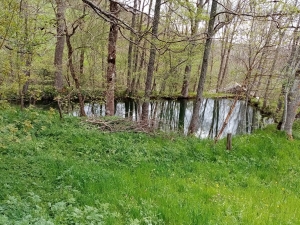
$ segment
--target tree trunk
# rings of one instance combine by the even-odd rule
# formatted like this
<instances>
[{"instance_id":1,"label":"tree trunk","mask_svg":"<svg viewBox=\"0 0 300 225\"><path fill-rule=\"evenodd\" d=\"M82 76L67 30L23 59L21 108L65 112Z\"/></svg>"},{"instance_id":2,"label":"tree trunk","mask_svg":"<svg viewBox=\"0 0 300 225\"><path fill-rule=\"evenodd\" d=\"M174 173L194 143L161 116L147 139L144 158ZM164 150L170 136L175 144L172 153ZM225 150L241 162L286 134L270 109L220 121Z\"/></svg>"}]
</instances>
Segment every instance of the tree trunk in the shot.
<instances>
[{"instance_id":1,"label":"tree trunk","mask_svg":"<svg viewBox=\"0 0 300 225\"><path fill-rule=\"evenodd\" d=\"M269 74L265 91L263 99L264 99L263 104L263 108L266 108L269 96L268 97L272 78L274 76L273 74L275 70L275 66L276 66L279 54L279 52L281 48L281 44L284 36L284 32L281 32L279 35L278 46L277 46L274 58L272 64Z\"/></svg>"},{"instance_id":2,"label":"tree trunk","mask_svg":"<svg viewBox=\"0 0 300 225\"><path fill-rule=\"evenodd\" d=\"M136 94L140 86L140 79L142 74L142 70L144 65L146 53L147 39L144 39L143 45L142 47L142 51L140 54L140 61L138 66L139 51L136 47L135 68L135 78L132 83L133 88L132 92ZM150 0L149 5L147 20L147 24L145 30L148 31L149 29L151 19L150 15L152 6L153 0ZM144 15L145 14L141 13L139 21L139 27L138 32L142 32L143 21ZM146 2L144 0L142 8L140 11L144 11ZM139 39L138 43L142 42L141 41L141 39Z\"/></svg>"},{"instance_id":3,"label":"tree trunk","mask_svg":"<svg viewBox=\"0 0 300 225\"><path fill-rule=\"evenodd\" d=\"M215 138L215 144L218 141L226 127L229 121L230 117L233 112L237 102L239 100L239 96L237 94L236 96L233 103L230 108L228 113L220 130L218 133L218 134Z\"/></svg>"},{"instance_id":4,"label":"tree trunk","mask_svg":"<svg viewBox=\"0 0 300 225\"><path fill-rule=\"evenodd\" d=\"M142 120L148 123L149 106L150 97L151 93L151 88L152 80L154 69L155 59L156 55L156 51L154 42L157 36L158 32L158 28L160 17L161 0L156 0L155 7L154 16L152 26L152 41L150 49L150 53L148 66L146 79L145 86L145 96L144 94L145 99L143 104L142 107Z\"/></svg>"},{"instance_id":5,"label":"tree trunk","mask_svg":"<svg viewBox=\"0 0 300 225\"><path fill-rule=\"evenodd\" d=\"M218 4L216 0L213 0L212 3L211 7L210 18L207 31L207 35L203 57L202 64L199 81L198 83L197 94L193 110L193 112L190 124L188 133L190 134L194 134L197 130L198 127L199 113L202 100L202 96L203 94L205 81L207 72L209 56L211 48L212 41L212 37L214 33L214 28L215 16L217 8L217 4Z\"/></svg>"},{"instance_id":6,"label":"tree trunk","mask_svg":"<svg viewBox=\"0 0 300 225\"><path fill-rule=\"evenodd\" d=\"M227 32L228 27L226 26L224 30L223 37L222 36L221 53L220 65L219 69L217 83L216 88L216 92L218 93L220 89L221 85L222 84L220 84L223 71L225 59L226 50L228 41L229 32Z\"/></svg>"},{"instance_id":7,"label":"tree trunk","mask_svg":"<svg viewBox=\"0 0 300 225\"><path fill-rule=\"evenodd\" d=\"M26 1L21 1L20 4L20 12L24 18L24 42L23 44L24 46L22 50L21 56L21 60L25 60L25 69L23 70L25 83L23 83L22 88L19 92L20 94L20 105L22 110L24 107L24 98L28 91L29 85L29 81L31 74L32 54L31 45L29 35L29 25L28 2Z\"/></svg>"},{"instance_id":8,"label":"tree trunk","mask_svg":"<svg viewBox=\"0 0 300 225\"><path fill-rule=\"evenodd\" d=\"M263 51L258 62L258 67L257 65L258 72L255 73L252 84L253 84L250 89L250 92L253 92L253 96L259 96L262 77L263 77L263 74L265 74L265 69L266 69L263 65L267 62L266 55L265 57L266 53L267 52Z\"/></svg>"},{"instance_id":9,"label":"tree trunk","mask_svg":"<svg viewBox=\"0 0 300 225\"><path fill-rule=\"evenodd\" d=\"M288 60L287 65L284 71L286 77L287 77L282 85L281 93L278 101L277 110L278 112L281 111L282 105L284 108L282 115L282 120L278 123L278 128L285 131L291 139L292 137L292 126L295 118L296 112L293 112L293 110L297 110L298 104L294 103L300 100L297 100L297 94L299 96L299 84L298 85L298 91L297 88L297 83L299 83L299 73L300 48L299 45L300 37L298 33L299 26L298 26L297 26L293 32L294 36L292 43L291 49L291 53ZM298 20L298 25L300 25L300 16Z\"/></svg>"},{"instance_id":10,"label":"tree trunk","mask_svg":"<svg viewBox=\"0 0 300 225\"><path fill-rule=\"evenodd\" d=\"M181 100L180 101L179 116L178 123L178 127L180 131L184 132L184 124L186 112L187 104L187 99L183 99Z\"/></svg>"},{"instance_id":11,"label":"tree trunk","mask_svg":"<svg viewBox=\"0 0 300 225\"><path fill-rule=\"evenodd\" d=\"M184 77L181 93L182 97L186 98L188 97L189 83L191 71L191 64L187 64L185 67Z\"/></svg>"},{"instance_id":12,"label":"tree trunk","mask_svg":"<svg viewBox=\"0 0 300 225\"><path fill-rule=\"evenodd\" d=\"M218 83L217 87L216 92L219 92L221 87L222 87L225 77L227 73L229 61L230 56L233 45L233 41L237 28L237 23L238 22L234 23L233 28L230 39L228 45L226 44L225 43L224 56L225 59L221 59L222 61L225 60L220 68L220 73L218 77ZM226 38L228 42L228 37L226 37ZM227 52L226 50L227 48Z\"/></svg>"},{"instance_id":13,"label":"tree trunk","mask_svg":"<svg viewBox=\"0 0 300 225\"><path fill-rule=\"evenodd\" d=\"M81 77L83 76L84 72L84 64L85 52L83 48L82 48L80 52L80 57L79 64L80 62L79 69L79 73Z\"/></svg>"},{"instance_id":14,"label":"tree trunk","mask_svg":"<svg viewBox=\"0 0 300 225\"><path fill-rule=\"evenodd\" d=\"M290 76L289 74L290 74L291 69L297 60L296 58L300 58L298 56L300 53L300 48L298 47L300 39L300 37L298 34L299 27L300 21L300 17L296 28L293 32L294 34L294 39L293 37L291 52L288 60L287 65L284 71L287 75L288 73L288 77L286 80L288 81ZM281 89L281 93L279 97L277 105L277 110L275 111L280 112L282 109L286 96L287 90L286 92L287 86L286 84L289 82L284 82L286 83L283 83ZM284 127L283 125L281 129Z\"/></svg>"},{"instance_id":15,"label":"tree trunk","mask_svg":"<svg viewBox=\"0 0 300 225\"><path fill-rule=\"evenodd\" d=\"M253 96L257 96L259 95L262 83L262 79L265 75L267 69L265 65L268 63L268 56L270 53L269 49L265 47L264 47L261 54L260 59L258 62L258 67L257 67L259 71L258 74L256 71L251 87L247 89L249 89L249 93L253 92ZM274 24L271 22L268 29L267 33L265 35L265 42L264 46L269 46L271 42L274 35ZM275 62L276 60L274 58L273 63L275 67ZM271 69L271 71L273 70L275 69ZM266 103L265 99L264 102L265 103ZM278 49L280 47L277 47L277 48ZM265 108L265 106L262 107ZM279 46L280 44L277 45ZM257 80L258 78L258 82Z\"/></svg>"},{"instance_id":16,"label":"tree trunk","mask_svg":"<svg viewBox=\"0 0 300 225\"><path fill-rule=\"evenodd\" d=\"M165 94L166 84L168 80L169 77L172 76L173 72L174 74L175 69L174 68L176 67L172 67L172 55L170 51L169 54L169 65L170 63L169 68L170 66L169 70L164 72L165 73L163 77L162 76L162 81L160 89L160 95L161 95Z\"/></svg>"},{"instance_id":17,"label":"tree trunk","mask_svg":"<svg viewBox=\"0 0 300 225\"><path fill-rule=\"evenodd\" d=\"M71 36L75 33L69 34L68 33L67 29L66 31L66 41L68 49L68 61L70 72L71 75L75 83L76 90L78 91L78 97L80 109L79 115L82 117L82 116L86 116L86 114L84 108L84 98L81 92L80 83L80 82L76 74L75 69L72 58L73 56L73 48L71 42Z\"/></svg>"},{"instance_id":18,"label":"tree trunk","mask_svg":"<svg viewBox=\"0 0 300 225\"><path fill-rule=\"evenodd\" d=\"M134 35L133 31L130 31L130 37L128 51L128 61L127 78L127 86L126 95L131 94L132 90L131 85L132 69L132 64L133 42ZM131 27L131 28L135 29L136 19L136 14L135 14L137 6L137 0L134 0L134 13L132 14Z\"/></svg>"},{"instance_id":19,"label":"tree trunk","mask_svg":"<svg viewBox=\"0 0 300 225\"><path fill-rule=\"evenodd\" d=\"M23 86L22 91L22 95L21 104L24 104L23 99L26 94L27 94L29 86L29 81L31 73L32 56L30 53L25 55L26 59L25 66L26 67L24 72L26 79L25 84ZM25 105L21 106L22 107Z\"/></svg>"},{"instance_id":20,"label":"tree trunk","mask_svg":"<svg viewBox=\"0 0 300 225\"><path fill-rule=\"evenodd\" d=\"M294 81L293 82L289 92L287 95L286 109L286 114L285 121L283 129L291 139L292 137L292 128L297 112L300 102L300 70L299 68L296 72Z\"/></svg>"},{"instance_id":21,"label":"tree trunk","mask_svg":"<svg viewBox=\"0 0 300 225\"><path fill-rule=\"evenodd\" d=\"M107 79L106 98L106 116L110 116L114 115L114 91L115 87L116 67L116 45L118 33L118 26L114 21L110 23L110 28L108 42L108 56L107 60L108 64L107 71ZM114 1L110 1L110 12L116 17L118 17L118 3Z\"/></svg>"},{"instance_id":22,"label":"tree trunk","mask_svg":"<svg viewBox=\"0 0 300 225\"><path fill-rule=\"evenodd\" d=\"M194 39L198 32L198 29L200 21L200 13L202 13L204 4L206 4L201 0L199 1L197 1L196 7L197 5L196 14L194 20L191 17L191 33L190 38L191 36L191 41L189 41L188 59L188 62L185 68L184 76L182 85L181 92L182 97L186 98L188 97L190 78L192 65L191 58L193 55L193 49L194 49L196 45L196 41ZM192 11L189 7L189 11L192 16L193 12Z\"/></svg>"},{"instance_id":23,"label":"tree trunk","mask_svg":"<svg viewBox=\"0 0 300 225\"><path fill-rule=\"evenodd\" d=\"M61 91L63 87L63 73L62 75L63 67L63 54L65 42L65 38L64 34L65 30L65 12L66 8L64 0L56 0L57 9L56 14L56 21L57 31L56 42L54 58L55 76L54 87L59 91Z\"/></svg>"}]
</instances>

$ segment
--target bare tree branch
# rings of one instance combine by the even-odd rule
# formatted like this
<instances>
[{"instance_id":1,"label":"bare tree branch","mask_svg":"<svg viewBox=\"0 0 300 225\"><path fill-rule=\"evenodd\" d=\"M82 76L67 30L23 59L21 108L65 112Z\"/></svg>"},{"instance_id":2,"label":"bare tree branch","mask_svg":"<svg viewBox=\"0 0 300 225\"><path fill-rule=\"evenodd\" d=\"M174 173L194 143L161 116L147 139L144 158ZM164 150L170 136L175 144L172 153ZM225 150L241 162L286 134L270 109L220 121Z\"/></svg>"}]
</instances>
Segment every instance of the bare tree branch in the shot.
<instances>
[{"instance_id":1,"label":"bare tree branch","mask_svg":"<svg viewBox=\"0 0 300 225\"><path fill-rule=\"evenodd\" d=\"M294 11L295 12L288 13L283 11L271 12L263 14L259 14L254 12L239 12L238 9L241 6L237 6L237 9L234 10L227 7L219 1L218 0L218 4L224 8L224 11L221 11L219 12L215 15L216 17L222 14L229 14L241 17L248 17L260 19L268 19L269 21L273 21L276 25L278 29L289 28L297 28L297 27L293 25L289 26L281 26L276 17L290 16L293 14L299 14L300 12L300 10L299 9ZM276 3L279 1L272 1L269 3Z\"/></svg>"},{"instance_id":2,"label":"bare tree branch","mask_svg":"<svg viewBox=\"0 0 300 225\"><path fill-rule=\"evenodd\" d=\"M82 1L93 9L96 13L98 15L102 18L108 22L117 24L117 25L127 29L131 31L135 34L137 35L137 32L128 24L122 20L118 18L109 12L103 10L90 1L88 0L82 0ZM119 5L121 4L119 3L118 3Z\"/></svg>"}]
</instances>

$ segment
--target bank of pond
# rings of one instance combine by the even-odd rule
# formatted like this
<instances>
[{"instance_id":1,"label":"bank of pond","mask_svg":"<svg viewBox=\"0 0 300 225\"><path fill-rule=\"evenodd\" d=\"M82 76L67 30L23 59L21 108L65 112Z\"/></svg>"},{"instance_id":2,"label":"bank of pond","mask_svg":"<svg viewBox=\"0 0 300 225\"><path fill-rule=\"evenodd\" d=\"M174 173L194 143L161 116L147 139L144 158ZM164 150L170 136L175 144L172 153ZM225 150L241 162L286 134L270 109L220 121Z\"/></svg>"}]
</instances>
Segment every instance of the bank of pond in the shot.
<instances>
[{"instance_id":1,"label":"bank of pond","mask_svg":"<svg viewBox=\"0 0 300 225\"><path fill-rule=\"evenodd\" d=\"M285 133L277 130L274 125L257 130L250 135L240 135L233 137L233 151L226 151L224 138L215 144L212 140L161 132L150 135L144 133L122 132L102 132L96 127L84 122L88 119L67 115L61 120L56 109L42 110L35 108L27 108L22 111L17 108L9 107L0 110L0 225L33 224L61 225L72 224L88 225L93 224L157 224L161 225L208 224L232 225L239 224L298 224L300 217L299 211L300 203L300 150L299 136L292 141L287 139ZM157 114L163 110L158 107L173 108L173 113L179 117L179 102L157 103ZM213 104L209 109L207 100L206 112L213 114ZM244 109L242 102L236 105L240 112ZM125 103L119 103L116 114L121 107L125 108ZM296 123L295 130L300 131L300 124ZM232 113L233 119L238 120L239 116ZM228 108L219 102L219 108ZM86 109L91 111L91 105L87 104ZM76 116L76 106L71 112ZM128 117L137 118L129 113ZM96 112L100 114L100 105Z\"/></svg>"},{"instance_id":2,"label":"bank of pond","mask_svg":"<svg viewBox=\"0 0 300 225\"><path fill-rule=\"evenodd\" d=\"M227 116L229 119L221 136L223 137L230 133L234 135L241 134L251 133L255 130L266 126L266 125L274 123L274 119L263 115L260 110L250 105L247 101L238 100L231 113L230 109L234 103L234 99L215 99L207 98L203 100L199 113L199 122L198 129L195 135L201 138L215 138L223 127ZM193 100L182 99L178 100L159 100L151 101L149 108L149 117L150 125L159 130L167 132L177 132L187 134L193 111ZM115 100L115 116L123 118L127 118L133 121L140 121L142 110L142 102L138 100L128 99ZM90 102L85 104L85 112L88 117L101 117L105 116L105 104L97 102ZM79 116L79 106L75 103L65 104L63 108L65 112L71 115Z\"/></svg>"}]
</instances>

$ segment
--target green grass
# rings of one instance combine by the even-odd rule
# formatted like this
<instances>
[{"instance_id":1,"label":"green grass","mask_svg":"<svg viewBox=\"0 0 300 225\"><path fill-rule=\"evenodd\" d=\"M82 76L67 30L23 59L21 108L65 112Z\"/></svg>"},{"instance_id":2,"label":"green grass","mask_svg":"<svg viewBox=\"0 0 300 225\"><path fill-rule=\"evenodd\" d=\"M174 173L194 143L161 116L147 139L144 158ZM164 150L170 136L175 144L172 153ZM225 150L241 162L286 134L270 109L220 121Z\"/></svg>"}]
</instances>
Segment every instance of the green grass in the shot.
<instances>
[{"instance_id":1,"label":"green grass","mask_svg":"<svg viewBox=\"0 0 300 225\"><path fill-rule=\"evenodd\" d=\"M275 126L270 126L251 135L233 137L233 150L229 152L225 150L225 139L215 145L211 140L201 140L191 137L183 137L176 134L157 134L153 136L139 133L104 133L76 118L67 117L61 121L54 110L44 111L33 109L27 109L22 112L13 108L6 108L0 111L0 224L146 224L231 224L299 224L300 218L299 210L300 206L300 124L295 125L295 140L289 142L284 133L275 130Z\"/></svg>"}]
</instances>

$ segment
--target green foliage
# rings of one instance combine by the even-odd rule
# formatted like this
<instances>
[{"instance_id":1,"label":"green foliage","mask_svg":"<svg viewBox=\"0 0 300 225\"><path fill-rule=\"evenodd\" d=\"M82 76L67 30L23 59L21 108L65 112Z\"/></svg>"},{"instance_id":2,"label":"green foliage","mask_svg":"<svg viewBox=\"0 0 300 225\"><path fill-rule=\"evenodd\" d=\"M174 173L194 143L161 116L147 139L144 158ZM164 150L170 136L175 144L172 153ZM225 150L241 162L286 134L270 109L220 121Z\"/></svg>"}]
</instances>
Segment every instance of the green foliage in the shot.
<instances>
[{"instance_id":1,"label":"green foliage","mask_svg":"<svg viewBox=\"0 0 300 225\"><path fill-rule=\"evenodd\" d=\"M11 107L9 103L5 100L0 100L0 110L9 109Z\"/></svg>"},{"instance_id":2,"label":"green foliage","mask_svg":"<svg viewBox=\"0 0 300 225\"><path fill-rule=\"evenodd\" d=\"M24 199L14 196L9 196L3 201L4 203L0 209L1 214L0 217L0 224L12 225L19 224L36 224L43 225L66 224L80 224L84 225L95 224L102 224L111 218L118 218L119 214L114 212L110 212L110 205L96 202L95 207L89 206L80 207L75 204L75 199L71 197L65 201L55 202L56 203L49 202L46 204L39 196L32 192L29 192Z\"/></svg>"},{"instance_id":3,"label":"green foliage","mask_svg":"<svg viewBox=\"0 0 300 225\"><path fill-rule=\"evenodd\" d=\"M293 137L297 139L300 139L300 121L298 120L294 123L293 130Z\"/></svg>"},{"instance_id":4,"label":"green foliage","mask_svg":"<svg viewBox=\"0 0 300 225\"><path fill-rule=\"evenodd\" d=\"M177 134L158 134L151 136L140 133L102 133L94 127L77 118L66 117L62 121L54 110L42 111L32 108L21 111L11 107L5 107L0 112L0 187L0 224L223 224L297 224L300 219L297 209L300 205L300 177L300 141L298 136L292 141L288 141L284 133L276 130L274 126L270 126L251 135L233 137L233 150L229 152L225 150L225 139L215 144L210 140L202 140L192 137L183 137ZM299 131L299 123L295 124L295 132ZM109 121L117 119L112 116Z\"/></svg>"}]
</instances>

